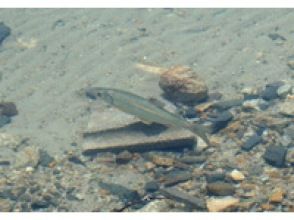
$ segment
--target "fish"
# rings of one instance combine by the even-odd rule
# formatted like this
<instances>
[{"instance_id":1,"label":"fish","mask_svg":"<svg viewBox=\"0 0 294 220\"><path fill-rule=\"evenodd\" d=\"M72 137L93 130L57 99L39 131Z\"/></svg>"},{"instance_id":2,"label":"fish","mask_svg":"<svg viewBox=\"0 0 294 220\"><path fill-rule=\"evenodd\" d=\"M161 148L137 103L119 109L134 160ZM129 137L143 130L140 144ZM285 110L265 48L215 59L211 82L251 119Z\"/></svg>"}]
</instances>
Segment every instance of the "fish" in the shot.
<instances>
[{"instance_id":1,"label":"fish","mask_svg":"<svg viewBox=\"0 0 294 220\"><path fill-rule=\"evenodd\" d=\"M166 110L158 105L154 104L147 99L127 91L117 89L102 87L91 87L86 89L86 94L89 98L94 99L98 97L102 99L107 103L126 113L130 114L137 117L144 122L147 122L161 124L168 127L179 127L184 128L189 130L200 137L209 146L211 145L209 140L206 134L206 129L202 125L191 123L187 121L183 118Z\"/></svg>"}]
</instances>

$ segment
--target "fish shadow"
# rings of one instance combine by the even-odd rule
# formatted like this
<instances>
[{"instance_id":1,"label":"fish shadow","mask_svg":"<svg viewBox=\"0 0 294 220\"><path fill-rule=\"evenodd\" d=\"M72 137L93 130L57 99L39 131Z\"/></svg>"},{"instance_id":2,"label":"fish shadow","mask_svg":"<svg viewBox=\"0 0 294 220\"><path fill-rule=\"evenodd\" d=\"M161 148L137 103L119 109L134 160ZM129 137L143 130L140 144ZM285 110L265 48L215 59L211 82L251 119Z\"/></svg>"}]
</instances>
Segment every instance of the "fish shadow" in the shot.
<instances>
[{"instance_id":1,"label":"fish shadow","mask_svg":"<svg viewBox=\"0 0 294 220\"><path fill-rule=\"evenodd\" d=\"M126 129L130 131L134 131L139 132L137 131L141 132L147 136L152 136L157 135L167 130L168 128L167 126L160 124L156 123L146 124L142 122L138 122L133 124L132 124L127 127Z\"/></svg>"}]
</instances>

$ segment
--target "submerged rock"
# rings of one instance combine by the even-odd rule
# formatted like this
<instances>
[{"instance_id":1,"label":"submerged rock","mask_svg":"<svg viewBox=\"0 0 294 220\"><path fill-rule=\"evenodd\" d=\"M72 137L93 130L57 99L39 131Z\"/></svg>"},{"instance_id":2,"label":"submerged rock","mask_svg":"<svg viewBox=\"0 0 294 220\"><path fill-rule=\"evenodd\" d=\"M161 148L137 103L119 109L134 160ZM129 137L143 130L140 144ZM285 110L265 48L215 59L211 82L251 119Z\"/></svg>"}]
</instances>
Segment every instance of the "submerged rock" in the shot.
<instances>
[{"instance_id":1,"label":"submerged rock","mask_svg":"<svg viewBox=\"0 0 294 220\"><path fill-rule=\"evenodd\" d=\"M279 203L283 201L285 193L283 189L281 188L277 188L279 187L275 188L272 194L270 195L269 200L270 202Z\"/></svg>"},{"instance_id":2,"label":"submerged rock","mask_svg":"<svg viewBox=\"0 0 294 220\"><path fill-rule=\"evenodd\" d=\"M245 88L241 91L244 97L244 100L257 99L258 99L260 95L260 91L259 88Z\"/></svg>"},{"instance_id":3,"label":"submerged rock","mask_svg":"<svg viewBox=\"0 0 294 220\"><path fill-rule=\"evenodd\" d=\"M142 208L137 211L140 212L169 212L171 208L170 205L170 204L167 199L161 200L163 199L156 199L158 200L151 201L146 205Z\"/></svg>"},{"instance_id":4,"label":"submerged rock","mask_svg":"<svg viewBox=\"0 0 294 220\"><path fill-rule=\"evenodd\" d=\"M11 118L4 115L0 115L0 128L6 125L7 123L8 125L11 121Z\"/></svg>"},{"instance_id":5,"label":"submerged rock","mask_svg":"<svg viewBox=\"0 0 294 220\"><path fill-rule=\"evenodd\" d=\"M122 152L117 155L116 156L116 163L121 164L125 164L132 160L133 156L130 152L126 151L124 151Z\"/></svg>"},{"instance_id":6,"label":"submerged rock","mask_svg":"<svg viewBox=\"0 0 294 220\"><path fill-rule=\"evenodd\" d=\"M244 101L243 105L242 106L244 110L254 110L258 111L267 109L269 105L265 100L261 99L249 99L251 100Z\"/></svg>"},{"instance_id":7,"label":"submerged rock","mask_svg":"<svg viewBox=\"0 0 294 220\"><path fill-rule=\"evenodd\" d=\"M284 98L290 93L291 93L292 87L290 84L286 84L278 88L277 93L279 97Z\"/></svg>"},{"instance_id":8,"label":"submerged rock","mask_svg":"<svg viewBox=\"0 0 294 220\"><path fill-rule=\"evenodd\" d=\"M2 43L9 35L10 35L11 31L10 27L6 26L3 22L0 22L0 47Z\"/></svg>"},{"instance_id":9,"label":"submerged rock","mask_svg":"<svg viewBox=\"0 0 294 220\"><path fill-rule=\"evenodd\" d=\"M27 167L29 166L34 168L38 165L40 157L40 153L39 149L33 146L32 146L24 148L22 151L21 151L16 154L16 158L14 164L15 167L18 168Z\"/></svg>"},{"instance_id":10,"label":"submerged rock","mask_svg":"<svg viewBox=\"0 0 294 220\"><path fill-rule=\"evenodd\" d=\"M242 150L249 151L255 146L261 142L262 142L262 137L256 134L255 134L251 136L250 136L245 143L241 146Z\"/></svg>"},{"instance_id":11,"label":"submerged rock","mask_svg":"<svg viewBox=\"0 0 294 220\"><path fill-rule=\"evenodd\" d=\"M226 198L216 199L217 198L208 199L206 203L207 207L210 212L216 212L225 211L227 209L237 205L239 203L239 199L232 197L224 197Z\"/></svg>"},{"instance_id":12,"label":"submerged rock","mask_svg":"<svg viewBox=\"0 0 294 220\"><path fill-rule=\"evenodd\" d=\"M206 180L209 184L210 183L221 181L224 181L225 177L225 173L221 172L222 173L210 173L206 174Z\"/></svg>"},{"instance_id":13,"label":"submerged rock","mask_svg":"<svg viewBox=\"0 0 294 220\"><path fill-rule=\"evenodd\" d=\"M145 185L145 187L144 187L146 192L154 192L158 190L159 188L159 184L155 181L149 181L151 182L147 182Z\"/></svg>"},{"instance_id":14,"label":"submerged rock","mask_svg":"<svg viewBox=\"0 0 294 220\"><path fill-rule=\"evenodd\" d=\"M11 117L17 115L18 113L16 106L13 102L1 102L0 105L0 115L6 115L4 116Z\"/></svg>"},{"instance_id":15,"label":"submerged rock","mask_svg":"<svg viewBox=\"0 0 294 220\"><path fill-rule=\"evenodd\" d=\"M287 148L278 146L271 146L267 148L263 156L266 161L267 162L272 165L278 167L283 167L285 165L285 161L287 150Z\"/></svg>"},{"instance_id":16,"label":"submerged rock","mask_svg":"<svg viewBox=\"0 0 294 220\"><path fill-rule=\"evenodd\" d=\"M226 110L230 108L242 105L243 101L243 99L233 99L231 100L221 101L217 102L212 105L213 107L222 111Z\"/></svg>"},{"instance_id":17,"label":"submerged rock","mask_svg":"<svg viewBox=\"0 0 294 220\"><path fill-rule=\"evenodd\" d=\"M118 197L123 203L128 204L133 202L138 201L141 199L139 194L136 190L132 190L127 188L123 186L118 184L101 182L100 181L99 186L102 188L108 191L112 194Z\"/></svg>"},{"instance_id":18,"label":"submerged rock","mask_svg":"<svg viewBox=\"0 0 294 220\"><path fill-rule=\"evenodd\" d=\"M0 212L10 212L12 210L12 206L11 202L8 201L8 200L0 198Z\"/></svg>"},{"instance_id":19,"label":"submerged rock","mask_svg":"<svg viewBox=\"0 0 294 220\"><path fill-rule=\"evenodd\" d=\"M230 176L233 180L238 181L243 181L245 178L244 174L238 170L234 169L230 174Z\"/></svg>"},{"instance_id":20,"label":"submerged rock","mask_svg":"<svg viewBox=\"0 0 294 220\"><path fill-rule=\"evenodd\" d=\"M203 200L199 198L192 196L182 191L178 190L174 188L161 188L160 191L161 194L170 199L172 199L176 201L181 202L185 204L194 208L198 208L203 209L205 208L205 204Z\"/></svg>"},{"instance_id":21,"label":"submerged rock","mask_svg":"<svg viewBox=\"0 0 294 220\"><path fill-rule=\"evenodd\" d=\"M218 113L213 117L209 119L212 123L211 130L212 133L215 133L227 126L228 123L233 119L233 115L228 111L223 111L225 112Z\"/></svg>"},{"instance_id":22,"label":"submerged rock","mask_svg":"<svg viewBox=\"0 0 294 220\"><path fill-rule=\"evenodd\" d=\"M208 183L206 188L208 193L208 194L213 195L220 196L224 196L233 195L235 193L235 189L234 186L228 183L220 182L216 182L212 183Z\"/></svg>"},{"instance_id":23,"label":"submerged rock","mask_svg":"<svg viewBox=\"0 0 294 220\"><path fill-rule=\"evenodd\" d=\"M54 160L54 158L48 154L48 152L44 150L40 150L40 165L46 167L48 167Z\"/></svg>"},{"instance_id":24,"label":"submerged rock","mask_svg":"<svg viewBox=\"0 0 294 220\"><path fill-rule=\"evenodd\" d=\"M294 147L290 147L287 151L286 160L287 162L293 165L294 165Z\"/></svg>"},{"instance_id":25,"label":"submerged rock","mask_svg":"<svg viewBox=\"0 0 294 220\"><path fill-rule=\"evenodd\" d=\"M294 117L294 101L286 100L288 101L286 101L281 104L280 104L279 108L279 112L284 115L291 117Z\"/></svg>"},{"instance_id":26,"label":"submerged rock","mask_svg":"<svg viewBox=\"0 0 294 220\"><path fill-rule=\"evenodd\" d=\"M198 75L194 72L193 72L191 68L182 66L178 66L171 68L162 74L161 73L159 84L160 88L164 91L164 95L169 99L174 102L183 103L187 104L196 103L204 100L208 98L208 88L204 81L200 79Z\"/></svg>"},{"instance_id":27,"label":"submerged rock","mask_svg":"<svg viewBox=\"0 0 294 220\"><path fill-rule=\"evenodd\" d=\"M279 97L277 91L283 84L284 86L284 82L277 81L279 82L270 83L272 84L267 84L265 88L261 93L262 94L260 94L263 99L267 101L278 98Z\"/></svg>"}]
</instances>

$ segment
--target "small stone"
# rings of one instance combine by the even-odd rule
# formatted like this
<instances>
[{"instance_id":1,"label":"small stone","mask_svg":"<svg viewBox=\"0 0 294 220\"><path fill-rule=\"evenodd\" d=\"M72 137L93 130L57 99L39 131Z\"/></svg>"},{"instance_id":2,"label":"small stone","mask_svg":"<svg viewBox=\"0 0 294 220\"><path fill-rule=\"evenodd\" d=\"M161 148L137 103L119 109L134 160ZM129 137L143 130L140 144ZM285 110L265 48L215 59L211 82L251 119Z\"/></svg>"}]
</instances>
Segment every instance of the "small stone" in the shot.
<instances>
[{"instance_id":1,"label":"small stone","mask_svg":"<svg viewBox=\"0 0 294 220\"><path fill-rule=\"evenodd\" d=\"M99 185L102 189L106 190L112 194L118 197L124 204L128 204L140 200L140 196L138 192L136 190L132 190L127 188L124 186L118 184L101 182L100 181Z\"/></svg>"},{"instance_id":2,"label":"small stone","mask_svg":"<svg viewBox=\"0 0 294 220\"><path fill-rule=\"evenodd\" d=\"M222 93L218 92L211 92L213 93L209 93L209 101L218 100L220 100L222 97L223 96Z\"/></svg>"},{"instance_id":3,"label":"small stone","mask_svg":"<svg viewBox=\"0 0 294 220\"><path fill-rule=\"evenodd\" d=\"M161 177L160 180L160 181L164 186L169 187L180 183L185 182L192 179L193 176L192 175L190 172L182 171L175 171Z\"/></svg>"},{"instance_id":4,"label":"small stone","mask_svg":"<svg viewBox=\"0 0 294 220\"><path fill-rule=\"evenodd\" d=\"M245 178L244 174L238 170L236 169L234 169L230 174L230 176L233 180L238 181L243 181Z\"/></svg>"},{"instance_id":5,"label":"small stone","mask_svg":"<svg viewBox=\"0 0 294 220\"><path fill-rule=\"evenodd\" d=\"M197 147L196 147L199 152L200 150L200 152L204 150L208 147L208 145L202 138L198 138L197 141Z\"/></svg>"},{"instance_id":6,"label":"small stone","mask_svg":"<svg viewBox=\"0 0 294 220\"><path fill-rule=\"evenodd\" d=\"M121 164L125 164L132 160L133 156L129 151L124 151L122 152L117 155L116 156L116 163Z\"/></svg>"},{"instance_id":7,"label":"small stone","mask_svg":"<svg viewBox=\"0 0 294 220\"><path fill-rule=\"evenodd\" d=\"M149 203L142 208L137 211L140 212L169 212L171 208L170 207L170 203L168 201L170 200L162 199L158 199L156 200L150 201Z\"/></svg>"},{"instance_id":8,"label":"small stone","mask_svg":"<svg viewBox=\"0 0 294 220\"><path fill-rule=\"evenodd\" d=\"M173 158L167 157L156 155L155 154L152 158L152 162L157 165L159 166L168 167L173 166L175 162L175 160Z\"/></svg>"},{"instance_id":9,"label":"small stone","mask_svg":"<svg viewBox=\"0 0 294 220\"><path fill-rule=\"evenodd\" d=\"M202 163L206 161L206 157L204 156L185 156L179 159L179 161L183 163L190 164L197 164Z\"/></svg>"},{"instance_id":10,"label":"small stone","mask_svg":"<svg viewBox=\"0 0 294 220\"><path fill-rule=\"evenodd\" d=\"M251 136L250 136L245 143L241 146L242 150L249 151L255 146L260 143L262 142L262 137L256 134L255 134Z\"/></svg>"},{"instance_id":11,"label":"small stone","mask_svg":"<svg viewBox=\"0 0 294 220\"><path fill-rule=\"evenodd\" d=\"M213 104L212 106L217 109L223 111L228 109L234 107L242 105L243 101L243 99L234 99L230 100L220 101Z\"/></svg>"},{"instance_id":12,"label":"small stone","mask_svg":"<svg viewBox=\"0 0 294 220\"><path fill-rule=\"evenodd\" d=\"M18 112L16 108L16 105L12 102L1 102L0 105L0 115L4 115L8 117L12 117L18 114Z\"/></svg>"},{"instance_id":13,"label":"small stone","mask_svg":"<svg viewBox=\"0 0 294 220\"><path fill-rule=\"evenodd\" d=\"M294 60L289 60L287 63L288 67L293 70L294 70Z\"/></svg>"},{"instance_id":14,"label":"small stone","mask_svg":"<svg viewBox=\"0 0 294 220\"><path fill-rule=\"evenodd\" d=\"M197 113L202 113L206 111L214 105L214 102L204 102L206 103L202 103L196 106L195 109Z\"/></svg>"},{"instance_id":15,"label":"small stone","mask_svg":"<svg viewBox=\"0 0 294 220\"><path fill-rule=\"evenodd\" d=\"M211 130L212 133L215 133L227 126L228 123L233 119L233 115L228 111L225 111L217 114L213 117L209 119L212 123Z\"/></svg>"},{"instance_id":16,"label":"small stone","mask_svg":"<svg viewBox=\"0 0 294 220\"><path fill-rule=\"evenodd\" d=\"M156 166L154 163L150 162L146 162L144 165L145 169L147 170L151 170L155 168Z\"/></svg>"},{"instance_id":17,"label":"small stone","mask_svg":"<svg viewBox=\"0 0 294 220\"><path fill-rule=\"evenodd\" d=\"M261 208L265 211L268 211L273 210L274 207L272 207L274 206L268 203L263 203L265 204L261 204Z\"/></svg>"},{"instance_id":18,"label":"small stone","mask_svg":"<svg viewBox=\"0 0 294 220\"><path fill-rule=\"evenodd\" d=\"M294 147L290 147L287 151L286 160L288 163L294 165Z\"/></svg>"},{"instance_id":19,"label":"small stone","mask_svg":"<svg viewBox=\"0 0 294 220\"><path fill-rule=\"evenodd\" d=\"M225 181L224 180L226 176L224 175L226 174L222 172L220 173L212 173L206 174L206 180L209 184L210 183L221 181Z\"/></svg>"},{"instance_id":20,"label":"small stone","mask_svg":"<svg viewBox=\"0 0 294 220\"><path fill-rule=\"evenodd\" d=\"M80 193L76 193L75 196L76 199L80 201L84 200L85 198L85 196L84 195Z\"/></svg>"},{"instance_id":21,"label":"small stone","mask_svg":"<svg viewBox=\"0 0 294 220\"><path fill-rule=\"evenodd\" d=\"M242 106L243 109L248 111L253 110L259 111L264 110L269 106L268 102L267 102L262 99L250 99L252 100L248 100L244 101L243 105Z\"/></svg>"},{"instance_id":22,"label":"small stone","mask_svg":"<svg viewBox=\"0 0 294 220\"><path fill-rule=\"evenodd\" d=\"M11 121L11 118L7 116L3 115L0 115L0 128L6 125L7 123L8 125Z\"/></svg>"},{"instance_id":23,"label":"small stone","mask_svg":"<svg viewBox=\"0 0 294 220\"><path fill-rule=\"evenodd\" d=\"M216 199L217 198L208 199L206 203L208 210L208 211L213 212L217 212L224 211L235 206L239 203L239 199L232 197L224 197L226 198Z\"/></svg>"},{"instance_id":24,"label":"small stone","mask_svg":"<svg viewBox=\"0 0 294 220\"><path fill-rule=\"evenodd\" d=\"M292 90L292 86L290 84L286 84L278 88L277 92L278 96L282 98L286 98L287 96L291 91Z\"/></svg>"},{"instance_id":25,"label":"small stone","mask_svg":"<svg viewBox=\"0 0 294 220\"><path fill-rule=\"evenodd\" d=\"M280 104L279 108L279 112L284 115L291 117L294 117L294 101L286 100L286 101L281 104Z\"/></svg>"},{"instance_id":26,"label":"small stone","mask_svg":"<svg viewBox=\"0 0 294 220\"><path fill-rule=\"evenodd\" d=\"M17 168L26 167L28 166L35 167L38 165L40 157L39 149L33 146L29 147L24 148L22 151L21 151L16 154L16 157L14 165Z\"/></svg>"},{"instance_id":27,"label":"small stone","mask_svg":"<svg viewBox=\"0 0 294 220\"><path fill-rule=\"evenodd\" d=\"M159 188L159 184L155 181L149 181L151 182L147 182L145 185L145 191L148 192L154 192L158 190Z\"/></svg>"},{"instance_id":28,"label":"small stone","mask_svg":"<svg viewBox=\"0 0 294 220\"><path fill-rule=\"evenodd\" d=\"M263 99L267 101L278 98L278 96L277 92L278 88L282 86L285 83L283 82L274 82L276 83L267 84L265 88L261 93L262 94L260 94Z\"/></svg>"},{"instance_id":29,"label":"small stone","mask_svg":"<svg viewBox=\"0 0 294 220\"><path fill-rule=\"evenodd\" d=\"M11 149L15 151L24 141L24 139L23 139L18 136L13 135L8 133L0 133L0 148L4 149L6 148Z\"/></svg>"},{"instance_id":30,"label":"small stone","mask_svg":"<svg viewBox=\"0 0 294 220\"><path fill-rule=\"evenodd\" d=\"M8 200L0 198L0 212L8 212L12 211L12 205Z\"/></svg>"},{"instance_id":31,"label":"small stone","mask_svg":"<svg viewBox=\"0 0 294 220\"><path fill-rule=\"evenodd\" d=\"M286 38L283 36L277 33L272 33L268 34L268 36L271 40L276 41L277 40L286 41Z\"/></svg>"},{"instance_id":32,"label":"small stone","mask_svg":"<svg viewBox=\"0 0 294 220\"><path fill-rule=\"evenodd\" d=\"M196 103L207 99L208 95L208 88L204 81L200 79L200 77L188 67L178 66L166 70L168 71L161 74L159 84L160 88L164 91L166 97L175 102L185 103L187 104Z\"/></svg>"},{"instance_id":33,"label":"small stone","mask_svg":"<svg viewBox=\"0 0 294 220\"><path fill-rule=\"evenodd\" d=\"M213 195L220 196L224 196L233 195L235 193L235 189L234 186L228 183L220 182L216 182L212 183L208 183L206 188L208 192L208 194Z\"/></svg>"},{"instance_id":34,"label":"small stone","mask_svg":"<svg viewBox=\"0 0 294 220\"><path fill-rule=\"evenodd\" d=\"M283 167L285 164L285 159L287 152L287 148L278 146L269 146L266 150L263 156L266 162L274 166L279 167Z\"/></svg>"},{"instance_id":35,"label":"small stone","mask_svg":"<svg viewBox=\"0 0 294 220\"><path fill-rule=\"evenodd\" d=\"M40 150L40 165L46 167L48 167L54 160L54 158L48 154L48 152L44 150Z\"/></svg>"},{"instance_id":36,"label":"small stone","mask_svg":"<svg viewBox=\"0 0 294 220\"><path fill-rule=\"evenodd\" d=\"M245 88L241 91L244 97L244 100L256 99L258 98L260 94L260 90L257 88Z\"/></svg>"},{"instance_id":37,"label":"small stone","mask_svg":"<svg viewBox=\"0 0 294 220\"><path fill-rule=\"evenodd\" d=\"M198 198L194 196L189 195L189 194L182 191L178 190L174 188L160 188L159 190L161 194L170 199L172 199L176 201L184 203L192 207L197 208L203 209L205 208L205 204L203 200Z\"/></svg>"},{"instance_id":38,"label":"small stone","mask_svg":"<svg viewBox=\"0 0 294 220\"><path fill-rule=\"evenodd\" d=\"M10 35L11 31L10 27L6 26L3 22L0 22L0 46L4 40Z\"/></svg>"},{"instance_id":39,"label":"small stone","mask_svg":"<svg viewBox=\"0 0 294 220\"><path fill-rule=\"evenodd\" d=\"M279 188L276 188L269 198L269 201L275 203L279 203L283 201L285 193L283 189Z\"/></svg>"},{"instance_id":40,"label":"small stone","mask_svg":"<svg viewBox=\"0 0 294 220\"><path fill-rule=\"evenodd\" d=\"M29 166L25 168L25 171L29 173L32 173L34 170L34 168L30 166Z\"/></svg>"}]
</instances>

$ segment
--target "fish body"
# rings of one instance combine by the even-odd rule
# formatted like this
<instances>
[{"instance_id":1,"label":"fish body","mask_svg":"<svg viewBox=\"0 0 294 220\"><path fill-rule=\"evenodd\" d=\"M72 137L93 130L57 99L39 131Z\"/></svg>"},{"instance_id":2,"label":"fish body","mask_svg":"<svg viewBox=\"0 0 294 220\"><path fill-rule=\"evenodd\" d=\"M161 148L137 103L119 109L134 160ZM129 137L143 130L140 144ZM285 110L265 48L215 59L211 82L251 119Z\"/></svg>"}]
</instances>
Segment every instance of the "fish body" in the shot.
<instances>
[{"instance_id":1,"label":"fish body","mask_svg":"<svg viewBox=\"0 0 294 220\"><path fill-rule=\"evenodd\" d=\"M211 145L205 133L205 129L200 125L192 124L180 117L154 104L148 100L135 94L121 90L108 88L98 87L92 87L87 90L86 93L89 97L94 98L99 97L111 105L119 109L124 112L135 116L139 118L143 121L161 124L170 127L180 127L188 129L194 133L198 135L209 145Z\"/></svg>"}]
</instances>

